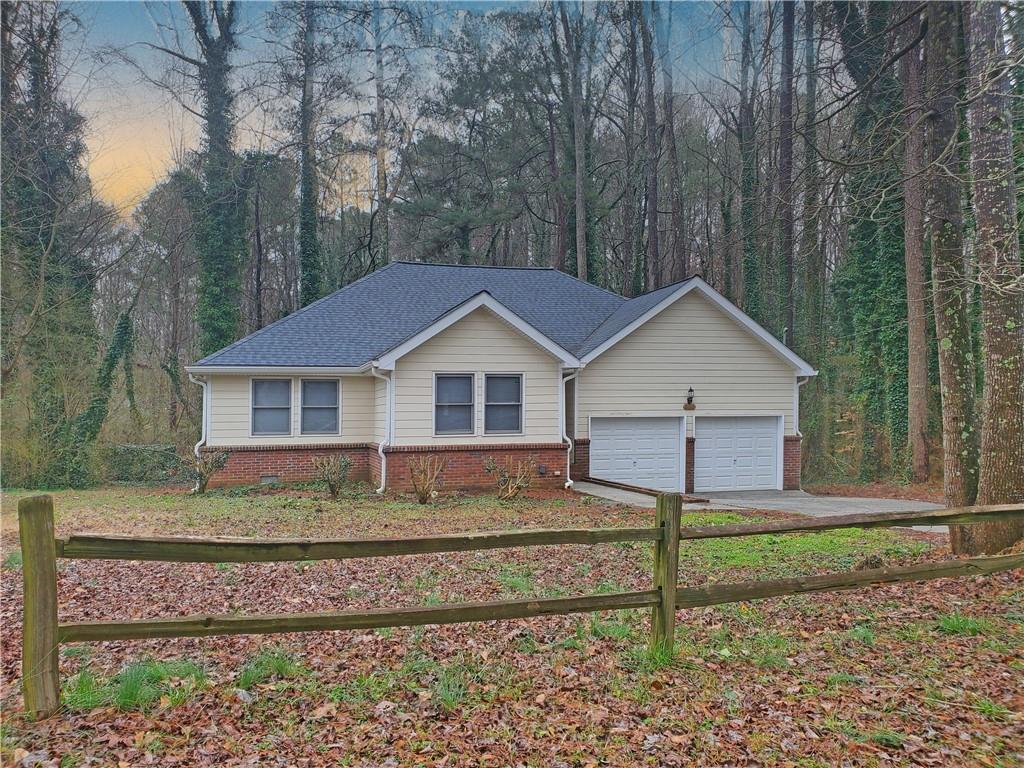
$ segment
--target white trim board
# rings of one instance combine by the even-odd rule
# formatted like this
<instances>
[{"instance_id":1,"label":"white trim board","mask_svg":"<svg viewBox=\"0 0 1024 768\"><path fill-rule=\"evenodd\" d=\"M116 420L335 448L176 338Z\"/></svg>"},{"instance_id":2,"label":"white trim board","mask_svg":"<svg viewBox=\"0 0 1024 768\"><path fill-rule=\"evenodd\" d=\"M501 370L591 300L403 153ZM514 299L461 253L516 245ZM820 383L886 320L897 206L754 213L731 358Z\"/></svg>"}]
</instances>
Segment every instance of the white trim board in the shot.
<instances>
[{"instance_id":1,"label":"white trim board","mask_svg":"<svg viewBox=\"0 0 1024 768\"><path fill-rule=\"evenodd\" d=\"M479 308L485 308L568 367L580 367L580 361L573 355L513 312L486 292L482 291L473 297L444 315L432 324L381 356L372 365L383 370L393 370L399 359Z\"/></svg>"},{"instance_id":2,"label":"white trim board","mask_svg":"<svg viewBox=\"0 0 1024 768\"><path fill-rule=\"evenodd\" d=\"M814 376L818 373L806 362L699 277L695 276L687 281L652 308L580 359L584 366L589 363L690 292L697 291L709 299L742 327L764 343L779 357L796 369L797 376Z\"/></svg>"}]
</instances>

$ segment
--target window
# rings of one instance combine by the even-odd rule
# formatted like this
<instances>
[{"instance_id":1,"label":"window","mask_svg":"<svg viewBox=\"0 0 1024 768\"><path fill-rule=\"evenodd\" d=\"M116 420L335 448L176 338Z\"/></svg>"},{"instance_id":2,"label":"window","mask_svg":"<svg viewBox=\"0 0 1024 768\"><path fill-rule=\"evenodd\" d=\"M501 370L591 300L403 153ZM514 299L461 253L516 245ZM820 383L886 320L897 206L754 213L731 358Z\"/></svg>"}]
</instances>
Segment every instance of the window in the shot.
<instances>
[{"instance_id":1,"label":"window","mask_svg":"<svg viewBox=\"0 0 1024 768\"><path fill-rule=\"evenodd\" d=\"M522 375L486 375L485 380L485 433L514 433L522 431Z\"/></svg>"},{"instance_id":2,"label":"window","mask_svg":"<svg viewBox=\"0 0 1024 768\"><path fill-rule=\"evenodd\" d=\"M474 399L473 395L474 379L472 374L436 375L435 386L435 434L444 435L473 434Z\"/></svg>"},{"instance_id":3,"label":"window","mask_svg":"<svg viewBox=\"0 0 1024 768\"><path fill-rule=\"evenodd\" d=\"M301 385L301 434L339 434L339 382L335 380L302 380Z\"/></svg>"},{"instance_id":4,"label":"window","mask_svg":"<svg viewBox=\"0 0 1024 768\"><path fill-rule=\"evenodd\" d=\"M252 435L289 435L291 431L291 381L286 379L270 379L266 380L252 380Z\"/></svg>"}]
</instances>

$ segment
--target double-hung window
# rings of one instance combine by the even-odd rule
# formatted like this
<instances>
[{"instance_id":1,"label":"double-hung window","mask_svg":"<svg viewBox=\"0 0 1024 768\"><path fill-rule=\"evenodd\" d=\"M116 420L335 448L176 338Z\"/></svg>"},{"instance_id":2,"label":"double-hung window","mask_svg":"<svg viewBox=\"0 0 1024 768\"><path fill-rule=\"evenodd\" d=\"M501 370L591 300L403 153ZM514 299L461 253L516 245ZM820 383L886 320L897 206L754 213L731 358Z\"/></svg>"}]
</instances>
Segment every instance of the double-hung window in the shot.
<instances>
[{"instance_id":1,"label":"double-hung window","mask_svg":"<svg viewBox=\"0 0 1024 768\"><path fill-rule=\"evenodd\" d=\"M487 374L485 380L484 433L520 433L522 429L522 374Z\"/></svg>"},{"instance_id":2,"label":"double-hung window","mask_svg":"<svg viewBox=\"0 0 1024 768\"><path fill-rule=\"evenodd\" d=\"M328 434L335 435L339 433L339 380L317 380L301 380L301 434Z\"/></svg>"},{"instance_id":3,"label":"double-hung window","mask_svg":"<svg viewBox=\"0 0 1024 768\"><path fill-rule=\"evenodd\" d=\"M470 374L438 374L435 379L435 435L465 435L474 433L474 376Z\"/></svg>"},{"instance_id":4,"label":"double-hung window","mask_svg":"<svg viewBox=\"0 0 1024 768\"><path fill-rule=\"evenodd\" d=\"M253 435L291 435L291 379L254 379L252 383L252 416L251 426Z\"/></svg>"}]
</instances>

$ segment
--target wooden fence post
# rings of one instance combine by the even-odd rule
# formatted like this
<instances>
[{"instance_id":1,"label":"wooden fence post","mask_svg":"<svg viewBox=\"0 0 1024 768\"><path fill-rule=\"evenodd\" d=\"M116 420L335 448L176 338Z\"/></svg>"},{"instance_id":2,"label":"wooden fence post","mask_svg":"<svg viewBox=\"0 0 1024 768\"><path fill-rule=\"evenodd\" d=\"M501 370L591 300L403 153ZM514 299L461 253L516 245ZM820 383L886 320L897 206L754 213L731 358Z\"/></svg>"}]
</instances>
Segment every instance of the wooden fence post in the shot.
<instances>
[{"instance_id":1,"label":"wooden fence post","mask_svg":"<svg viewBox=\"0 0 1024 768\"><path fill-rule=\"evenodd\" d=\"M663 529L663 538L656 543L654 561L654 587L660 592L660 603L652 609L651 641L651 650L663 648L672 653L674 646L675 607L678 574L681 497L678 493L658 494L656 510L656 525Z\"/></svg>"},{"instance_id":2,"label":"wooden fence post","mask_svg":"<svg viewBox=\"0 0 1024 768\"><path fill-rule=\"evenodd\" d=\"M57 593L53 501L48 494L21 499L18 504L19 526L22 560L24 606L22 664L24 706L26 711L35 716L47 717L58 709L59 700Z\"/></svg>"}]
</instances>

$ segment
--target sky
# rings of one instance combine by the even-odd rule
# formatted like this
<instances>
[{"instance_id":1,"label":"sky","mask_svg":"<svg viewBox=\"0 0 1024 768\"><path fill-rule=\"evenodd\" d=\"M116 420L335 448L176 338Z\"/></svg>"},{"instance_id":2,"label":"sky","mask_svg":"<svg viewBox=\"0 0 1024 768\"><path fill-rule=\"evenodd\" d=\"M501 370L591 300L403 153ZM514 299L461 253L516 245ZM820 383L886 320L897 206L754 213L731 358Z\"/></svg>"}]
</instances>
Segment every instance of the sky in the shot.
<instances>
[{"instance_id":1,"label":"sky","mask_svg":"<svg viewBox=\"0 0 1024 768\"><path fill-rule=\"evenodd\" d=\"M184 151L198 146L200 135L197 123L170 95L146 80L139 68L149 77L159 77L169 57L148 47L145 43L173 45L168 28L177 28L185 41L190 41L187 21L180 3L131 0L75 1L70 5L82 24L66 45L71 72L66 85L88 122L89 171L98 194L127 214ZM702 29L707 27L711 3L677 3L673 10L673 43L690 66L702 67L721 54L707 55L718 47ZM263 21L268 3L249 0L241 3L238 63L252 62L266 51ZM526 0L492 2L472 1L439 3L448 11L485 11L527 5ZM135 68L112 51L121 51L139 64Z\"/></svg>"}]
</instances>

